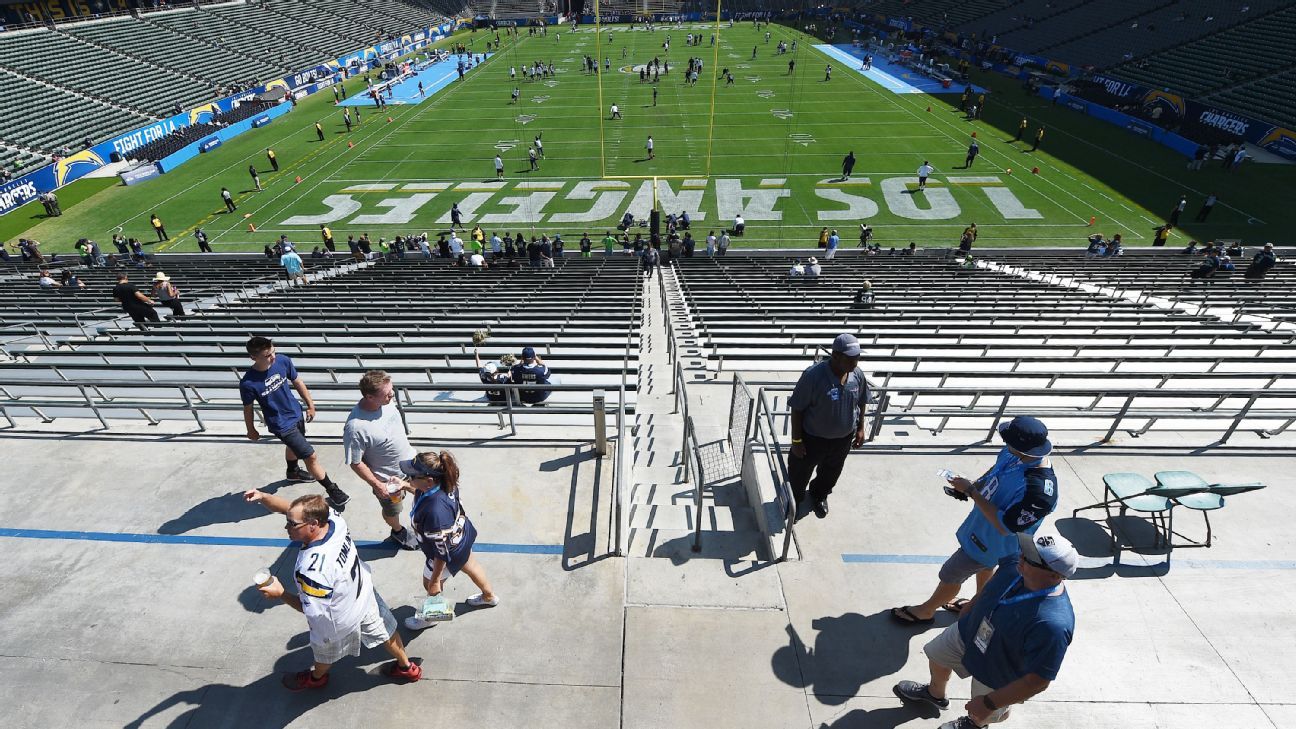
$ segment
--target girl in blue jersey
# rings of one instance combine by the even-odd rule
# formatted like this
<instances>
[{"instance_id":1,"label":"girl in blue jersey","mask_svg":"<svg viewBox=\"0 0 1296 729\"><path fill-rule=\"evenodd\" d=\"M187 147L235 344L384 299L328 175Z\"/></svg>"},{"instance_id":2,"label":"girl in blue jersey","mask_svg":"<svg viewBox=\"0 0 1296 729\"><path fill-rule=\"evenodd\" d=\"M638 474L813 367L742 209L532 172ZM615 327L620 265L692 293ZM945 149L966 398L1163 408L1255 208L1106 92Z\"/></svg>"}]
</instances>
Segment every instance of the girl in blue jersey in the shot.
<instances>
[{"instance_id":1,"label":"girl in blue jersey","mask_svg":"<svg viewBox=\"0 0 1296 729\"><path fill-rule=\"evenodd\" d=\"M472 547L478 533L460 503L459 480L459 467L449 451L419 453L412 459L400 463L401 470L409 477L410 487L415 495L410 516L411 525L427 561L423 574L423 583L429 597L441 594L446 570L452 576L463 570L481 591L467 600L468 605L475 607L492 607L498 605L499 599L492 589L482 567L472 554ZM421 630L433 624L416 615L406 619L406 628Z\"/></svg>"}]
</instances>

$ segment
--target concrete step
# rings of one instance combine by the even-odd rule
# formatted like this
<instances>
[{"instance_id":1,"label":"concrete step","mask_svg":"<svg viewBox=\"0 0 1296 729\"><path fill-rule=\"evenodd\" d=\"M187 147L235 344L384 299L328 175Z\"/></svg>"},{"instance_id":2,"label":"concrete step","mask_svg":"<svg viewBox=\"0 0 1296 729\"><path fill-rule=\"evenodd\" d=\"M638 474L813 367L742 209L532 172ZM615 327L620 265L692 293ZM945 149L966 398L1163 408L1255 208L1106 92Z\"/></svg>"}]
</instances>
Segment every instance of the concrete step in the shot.
<instances>
[{"instance_id":1,"label":"concrete step","mask_svg":"<svg viewBox=\"0 0 1296 729\"><path fill-rule=\"evenodd\" d=\"M694 491L691 484L683 483L666 483L638 482L631 487L626 504L632 504L676 506L694 503ZM724 507L746 508L750 506L745 490L741 483L736 482L714 485L703 490L702 497L703 504Z\"/></svg>"},{"instance_id":2,"label":"concrete step","mask_svg":"<svg viewBox=\"0 0 1296 729\"><path fill-rule=\"evenodd\" d=\"M666 454L665 463L661 463L661 458L654 459L655 465L635 465L632 472L632 483L680 484L683 480L683 467L669 465L670 454ZM641 453L636 455L645 455Z\"/></svg>"},{"instance_id":3,"label":"concrete step","mask_svg":"<svg viewBox=\"0 0 1296 729\"><path fill-rule=\"evenodd\" d=\"M700 511L691 503L667 505L631 504L629 508L629 526L633 529L658 529L692 531L695 527L699 512L703 530L722 532L735 532L741 529L755 531L757 528L754 516L749 511L746 515L739 510L704 503Z\"/></svg>"},{"instance_id":4,"label":"concrete step","mask_svg":"<svg viewBox=\"0 0 1296 729\"><path fill-rule=\"evenodd\" d=\"M738 532L703 530L701 534L701 550L693 553L694 534L693 530L638 528L629 529L627 554L630 557L668 558L681 563L690 559L721 559L729 561L752 560L768 560L768 545L764 537L756 530Z\"/></svg>"}]
</instances>

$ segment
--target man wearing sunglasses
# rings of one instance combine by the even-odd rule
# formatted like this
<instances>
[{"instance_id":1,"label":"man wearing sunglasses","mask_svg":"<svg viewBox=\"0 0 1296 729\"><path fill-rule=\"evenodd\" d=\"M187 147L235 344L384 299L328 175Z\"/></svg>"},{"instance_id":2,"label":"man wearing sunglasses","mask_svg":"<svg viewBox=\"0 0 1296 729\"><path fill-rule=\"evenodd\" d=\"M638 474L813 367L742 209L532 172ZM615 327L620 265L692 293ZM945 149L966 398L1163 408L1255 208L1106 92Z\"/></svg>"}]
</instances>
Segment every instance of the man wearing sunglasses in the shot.
<instances>
[{"instance_id":1,"label":"man wearing sunglasses","mask_svg":"<svg viewBox=\"0 0 1296 729\"><path fill-rule=\"evenodd\" d=\"M361 647L370 648L380 645L397 661L383 666L382 674L402 682L417 682L421 677L421 667L409 659L398 631L397 621L373 585L370 568L359 556L346 523L319 495L302 496L292 501L253 489L244 493L245 500L286 516L285 529L290 539L299 547L294 572L298 590L296 594L287 592L276 577L258 590L267 598L278 599L306 615L314 661L312 668L283 676L284 686L293 691L322 688L328 684L330 667L343 657L360 655Z\"/></svg>"},{"instance_id":2,"label":"man wearing sunglasses","mask_svg":"<svg viewBox=\"0 0 1296 729\"><path fill-rule=\"evenodd\" d=\"M1033 417L1020 416L1000 425L999 432L1005 444L992 468L974 482L960 476L952 478L946 490L953 497L971 501L973 507L956 532L959 547L940 568L937 586L927 601L919 605L895 607L889 612L893 620L908 625L930 625L938 608L960 612L968 601L957 598L961 587L969 578L975 578L978 590L990 579L997 563L1018 551L1018 534L1033 534L1045 518L1053 512L1058 500L1057 478L1048 457L1052 447L1045 424Z\"/></svg>"},{"instance_id":3,"label":"man wearing sunglasses","mask_svg":"<svg viewBox=\"0 0 1296 729\"><path fill-rule=\"evenodd\" d=\"M926 684L905 680L892 689L904 701L929 704L942 711L950 706L946 691L951 672L972 680L971 699L965 705L966 715L940 725L940 729L975 729L1005 720L1011 707L1045 691L1056 678L1074 634L1075 616L1064 581L1076 573L1079 555L1069 541L1056 533L1024 534L1015 535L1020 549L1020 562L1016 556L1006 557L993 578L961 614L959 619L923 648L929 660L930 681Z\"/></svg>"}]
</instances>

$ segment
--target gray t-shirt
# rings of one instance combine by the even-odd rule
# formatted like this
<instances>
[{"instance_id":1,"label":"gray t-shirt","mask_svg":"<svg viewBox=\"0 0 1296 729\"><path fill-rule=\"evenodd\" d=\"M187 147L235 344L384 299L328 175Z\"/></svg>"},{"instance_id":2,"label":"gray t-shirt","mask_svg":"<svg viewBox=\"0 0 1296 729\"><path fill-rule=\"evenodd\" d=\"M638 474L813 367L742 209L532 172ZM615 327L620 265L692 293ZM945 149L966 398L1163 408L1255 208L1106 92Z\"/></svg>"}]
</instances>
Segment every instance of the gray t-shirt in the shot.
<instances>
[{"instance_id":1,"label":"gray t-shirt","mask_svg":"<svg viewBox=\"0 0 1296 729\"><path fill-rule=\"evenodd\" d=\"M859 421L861 404L867 399L867 385L863 372L858 368L849 374L844 385L832 371L828 359L806 369L799 379L789 400L789 408L802 412L802 428L805 433L820 438L842 438L855 432Z\"/></svg>"},{"instance_id":2,"label":"gray t-shirt","mask_svg":"<svg viewBox=\"0 0 1296 729\"><path fill-rule=\"evenodd\" d=\"M348 416L343 432L344 460L349 465L363 462L380 480L401 475L398 462L415 457L416 450L409 444L398 409L394 404L389 404L376 411L365 410L358 403Z\"/></svg>"}]
</instances>

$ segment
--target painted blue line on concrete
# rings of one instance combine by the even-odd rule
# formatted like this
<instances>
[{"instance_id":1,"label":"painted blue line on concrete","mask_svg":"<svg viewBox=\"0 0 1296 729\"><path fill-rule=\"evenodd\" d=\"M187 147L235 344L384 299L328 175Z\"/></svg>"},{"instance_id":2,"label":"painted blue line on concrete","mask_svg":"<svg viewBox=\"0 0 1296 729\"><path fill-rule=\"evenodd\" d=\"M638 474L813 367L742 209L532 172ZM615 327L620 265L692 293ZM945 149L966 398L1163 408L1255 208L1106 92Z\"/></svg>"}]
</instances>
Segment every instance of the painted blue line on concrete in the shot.
<instances>
[{"instance_id":1,"label":"painted blue line on concrete","mask_svg":"<svg viewBox=\"0 0 1296 729\"><path fill-rule=\"evenodd\" d=\"M1171 558L1172 567L1203 569L1260 570L1296 570L1296 560L1212 560ZM899 554L843 553L840 558L846 564L943 564L948 557L935 555ZM1096 568L1110 566L1112 561L1108 558L1081 557L1080 568ZM1125 563L1126 568L1144 566L1133 563ZM1163 559L1163 555L1149 555L1154 559Z\"/></svg>"},{"instance_id":2,"label":"painted blue line on concrete","mask_svg":"<svg viewBox=\"0 0 1296 729\"><path fill-rule=\"evenodd\" d=\"M152 544L287 548L293 544L290 540L266 538L190 535L69 531L52 530L0 528L0 537L28 539L117 542ZM490 543L478 542L474 546L474 550L484 552L522 554L563 554L563 545ZM397 548L391 541L358 541L357 546L361 548Z\"/></svg>"},{"instance_id":3,"label":"painted blue line on concrete","mask_svg":"<svg viewBox=\"0 0 1296 729\"><path fill-rule=\"evenodd\" d=\"M842 554L842 562L851 563L894 564L943 564L947 557L932 555L875 554Z\"/></svg>"}]
</instances>

